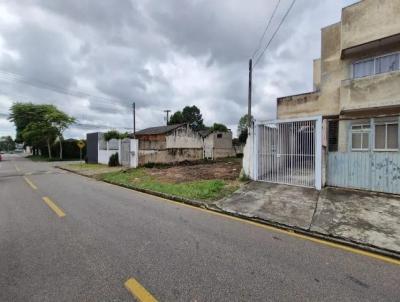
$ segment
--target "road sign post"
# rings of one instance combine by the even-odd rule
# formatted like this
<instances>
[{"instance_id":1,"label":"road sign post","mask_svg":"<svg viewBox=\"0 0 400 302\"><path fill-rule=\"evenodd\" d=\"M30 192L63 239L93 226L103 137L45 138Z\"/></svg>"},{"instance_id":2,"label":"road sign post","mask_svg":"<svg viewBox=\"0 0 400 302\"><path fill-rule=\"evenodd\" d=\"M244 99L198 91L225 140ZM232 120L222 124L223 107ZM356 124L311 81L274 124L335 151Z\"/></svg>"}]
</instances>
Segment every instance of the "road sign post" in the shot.
<instances>
[{"instance_id":1,"label":"road sign post","mask_svg":"<svg viewBox=\"0 0 400 302\"><path fill-rule=\"evenodd\" d=\"M80 161L82 161L82 150L85 146L85 142L81 140L80 139L77 143L78 148L79 146L80 152Z\"/></svg>"}]
</instances>

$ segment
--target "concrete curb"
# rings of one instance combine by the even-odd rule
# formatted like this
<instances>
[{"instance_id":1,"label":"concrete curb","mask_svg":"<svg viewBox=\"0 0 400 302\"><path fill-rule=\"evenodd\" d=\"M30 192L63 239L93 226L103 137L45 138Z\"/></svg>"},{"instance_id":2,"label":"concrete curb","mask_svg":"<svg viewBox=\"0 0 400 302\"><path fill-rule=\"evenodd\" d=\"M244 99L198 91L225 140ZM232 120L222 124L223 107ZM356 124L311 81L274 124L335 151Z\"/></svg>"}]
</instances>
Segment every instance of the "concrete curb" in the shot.
<instances>
[{"instance_id":1,"label":"concrete curb","mask_svg":"<svg viewBox=\"0 0 400 302\"><path fill-rule=\"evenodd\" d=\"M373 253L379 254L396 260L400 260L400 253L391 250L380 248L381 247L366 244L344 238L324 234L297 227L287 225L277 222L269 220L265 220L257 217L244 215L244 214L225 211L214 204L208 204L204 202L168 194L164 193L122 184L110 181L101 180L103 182L118 186L155 196L182 203L216 212L222 214L250 221L284 230L311 237L324 240ZM98 180L95 176L89 176L67 168L58 166L54 167L82 176Z\"/></svg>"}]
</instances>

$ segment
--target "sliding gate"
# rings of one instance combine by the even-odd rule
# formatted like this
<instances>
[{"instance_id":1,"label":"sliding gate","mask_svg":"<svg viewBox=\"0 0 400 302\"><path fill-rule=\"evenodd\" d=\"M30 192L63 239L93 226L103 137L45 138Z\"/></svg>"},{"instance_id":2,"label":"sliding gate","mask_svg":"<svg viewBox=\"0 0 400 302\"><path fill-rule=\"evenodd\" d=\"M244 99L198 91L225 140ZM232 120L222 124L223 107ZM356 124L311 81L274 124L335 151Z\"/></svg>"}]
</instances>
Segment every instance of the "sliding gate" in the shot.
<instances>
[{"instance_id":1,"label":"sliding gate","mask_svg":"<svg viewBox=\"0 0 400 302\"><path fill-rule=\"evenodd\" d=\"M257 175L257 180L262 181L285 184L309 187L321 188L321 157L322 147L321 142L322 124L320 116L315 118L275 121L260 123L256 124L255 135L256 166L255 171Z\"/></svg>"}]
</instances>

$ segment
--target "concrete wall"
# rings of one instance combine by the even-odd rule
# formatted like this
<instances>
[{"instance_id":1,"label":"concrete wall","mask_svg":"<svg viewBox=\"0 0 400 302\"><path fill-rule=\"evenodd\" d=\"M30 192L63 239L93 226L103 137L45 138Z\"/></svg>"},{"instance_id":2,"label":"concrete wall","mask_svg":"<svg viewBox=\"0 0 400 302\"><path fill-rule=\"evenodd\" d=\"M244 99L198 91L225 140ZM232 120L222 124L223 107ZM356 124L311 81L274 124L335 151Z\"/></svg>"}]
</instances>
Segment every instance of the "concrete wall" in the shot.
<instances>
[{"instance_id":1,"label":"concrete wall","mask_svg":"<svg viewBox=\"0 0 400 302\"><path fill-rule=\"evenodd\" d=\"M158 135L141 135L136 137L139 141L139 149L142 150L154 150L165 149L166 147L166 135L164 134L160 134Z\"/></svg>"},{"instance_id":2,"label":"concrete wall","mask_svg":"<svg viewBox=\"0 0 400 302\"><path fill-rule=\"evenodd\" d=\"M323 108L321 106L319 97L321 96L319 92L314 93L310 93L280 98L278 99L277 114L277 119L286 119L310 116L320 115Z\"/></svg>"},{"instance_id":3,"label":"concrete wall","mask_svg":"<svg viewBox=\"0 0 400 302\"><path fill-rule=\"evenodd\" d=\"M130 168L134 168L138 167L139 163L139 159L138 156L139 152L138 147L139 141L136 139L130 139Z\"/></svg>"},{"instance_id":4,"label":"concrete wall","mask_svg":"<svg viewBox=\"0 0 400 302\"><path fill-rule=\"evenodd\" d=\"M89 133L86 135L87 149L87 162L91 164L99 163L98 162L98 149L99 133L97 132L95 133Z\"/></svg>"},{"instance_id":5,"label":"concrete wall","mask_svg":"<svg viewBox=\"0 0 400 302\"><path fill-rule=\"evenodd\" d=\"M214 159L221 158L232 157L236 156L236 153L234 148L214 148L213 153L213 157Z\"/></svg>"},{"instance_id":6,"label":"concrete wall","mask_svg":"<svg viewBox=\"0 0 400 302\"><path fill-rule=\"evenodd\" d=\"M203 139L198 133L193 131L190 127L184 127L177 129L170 134L166 136L166 147L167 149L178 148L203 148Z\"/></svg>"},{"instance_id":7,"label":"concrete wall","mask_svg":"<svg viewBox=\"0 0 400 302\"><path fill-rule=\"evenodd\" d=\"M363 108L374 108L382 106L387 106L400 105L400 74L399 70L394 72L388 73L367 77L342 81L340 92L340 110L351 110Z\"/></svg>"},{"instance_id":8,"label":"concrete wall","mask_svg":"<svg viewBox=\"0 0 400 302\"><path fill-rule=\"evenodd\" d=\"M340 23L337 23L330 26L323 28L321 32L322 33L321 44L321 88L320 101L321 115L335 115L339 114L340 85L342 80L348 78L349 72L349 62L341 60L340 37Z\"/></svg>"},{"instance_id":9,"label":"concrete wall","mask_svg":"<svg viewBox=\"0 0 400 302\"><path fill-rule=\"evenodd\" d=\"M370 42L385 37L391 36L399 33L400 15L400 1L396 0L364 0L347 7L342 10L342 14L341 33L342 31L341 48L344 49Z\"/></svg>"},{"instance_id":10,"label":"concrete wall","mask_svg":"<svg viewBox=\"0 0 400 302\"><path fill-rule=\"evenodd\" d=\"M338 151L341 152L347 152L348 150L349 133L350 129L350 123L352 123L348 120L343 120L339 121L338 140Z\"/></svg>"},{"instance_id":11,"label":"concrete wall","mask_svg":"<svg viewBox=\"0 0 400 302\"><path fill-rule=\"evenodd\" d=\"M321 59L315 59L313 62L313 85L314 91L316 91L320 90L321 78Z\"/></svg>"},{"instance_id":12,"label":"concrete wall","mask_svg":"<svg viewBox=\"0 0 400 302\"><path fill-rule=\"evenodd\" d=\"M203 158L203 149L169 149L167 150L139 150L139 165L142 165L146 163L174 163L184 161L190 161L199 160Z\"/></svg>"},{"instance_id":13,"label":"concrete wall","mask_svg":"<svg viewBox=\"0 0 400 302\"><path fill-rule=\"evenodd\" d=\"M339 116L343 110L349 110L385 106L400 105L400 75L400 71L357 79L352 79L352 63L358 60L388 53L400 51L400 44L382 46L378 49L366 50L353 55L351 59L341 57L343 44L349 47L374 39L400 33L400 0L364 0L343 10L342 16L344 19L340 22L326 27L321 30L321 60L315 60L313 68L314 74L313 81L316 92L279 98L277 102L277 113L278 119L284 119L319 115L326 116Z\"/></svg>"},{"instance_id":14,"label":"concrete wall","mask_svg":"<svg viewBox=\"0 0 400 302\"><path fill-rule=\"evenodd\" d=\"M254 141L254 128L250 129L249 134L247 138L246 143L243 150L243 156L242 165L244 174L248 177L252 179L255 179L254 163L254 149L255 147L253 143Z\"/></svg>"},{"instance_id":15,"label":"concrete wall","mask_svg":"<svg viewBox=\"0 0 400 302\"><path fill-rule=\"evenodd\" d=\"M349 62L341 60L340 37L340 22L324 28L321 30L321 59L314 61L313 69L314 75L313 77L315 92L280 98L278 99L277 114L278 119L282 119L295 118L320 115L325 116L338 115L339 111L340 89L341 81L349 77Z\"/></svg>"},{"instance_id":16,"label":"concrete wall","mask_svg":"<svg viewBox=\"0 0 400 302\"><path fill-rule=\"evenodd\" d=\"M98 163L107 165L109 163L109 159L112 154L118 153L119 161L121 157L121 149L120 142L118 143L118 147L117 149L113 148L113 150L111 150L106 147L106 149L105 150L101 149L98 150ZM108 146L108 143L107 144Z\"/></svg>"},{"instance_id":17,"label":"concrete wall","mask_svg":"<svg viewBox=\"0 0 400 302\"><path fill-rule=\"evenodd\" d=\"M213 132L213 133L209 135L212 136L214 140L214 148L217 149L232 149L232 132L228 131L229 132Z\"/></svg>"}]
</instances>

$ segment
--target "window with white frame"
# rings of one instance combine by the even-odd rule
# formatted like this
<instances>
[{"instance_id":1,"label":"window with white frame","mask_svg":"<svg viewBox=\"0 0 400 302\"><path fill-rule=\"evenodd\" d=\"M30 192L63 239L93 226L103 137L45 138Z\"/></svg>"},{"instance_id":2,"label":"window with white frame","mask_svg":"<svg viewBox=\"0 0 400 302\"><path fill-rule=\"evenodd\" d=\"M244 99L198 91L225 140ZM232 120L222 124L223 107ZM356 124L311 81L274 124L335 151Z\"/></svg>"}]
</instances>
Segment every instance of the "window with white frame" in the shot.
<instances>
[{"instance_id":1,"label":"window with white frame","mask_svg":"<svg viewBox=\"0 0 400 302\"><path fill-rule=\"evenodd\" d=\"M374 67L375 63L374 59L368 59L370 60L366 60L354 63L353 68L353 74L354 78L359 78L369 76L374 74Z\"/></svg>"},{"instance_id":2,"label":"window with white frame","mask_svg":"<svg viewBox=\"0 0 400 302\"><path fill-rule=\"evenodd\" d=\"M353 78L358 78L384 73L395 71L400 69L400 53L393 53L382 56L375 57L353 63Z\"/></svg>"},{"instance_id":3,"label":"window with white frame","mask_svg":"<svg viewBox=\"0 0 400 302\"><path fill-rule=\"evenodd\" d=\"M356 125L352 125L351 132L351 147L353 151L364 151L369 149L369 143L370 125L368 124L360 124Z\"/></svg>"},{"instance_id":4,"label":"window with white frame","mask_svg":"<svg viewBox=\"0 0 400 302\"><path fill-rule=\"evenodd\" d=\"M399 147L398 143L399 144L398 140L399 136L398 129L399 128L398 123L394 122L385 122L381 123L375 123L375 150L380 151L397 151Z\"/></svg>"},{"instance_id":5,"label":"window with white frame","mask_svg":"<svg viewBox=\"0 0 400 302\"><path fill-rule=\"evenodd\" d=\"M382 73L384 73L394 71L399 69L399 54L391 54L393 55L388 55L376 58L375 66L376 64L375 70L377 74Z\"/></svg>"}]
</instances>

